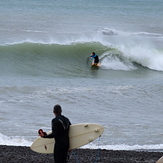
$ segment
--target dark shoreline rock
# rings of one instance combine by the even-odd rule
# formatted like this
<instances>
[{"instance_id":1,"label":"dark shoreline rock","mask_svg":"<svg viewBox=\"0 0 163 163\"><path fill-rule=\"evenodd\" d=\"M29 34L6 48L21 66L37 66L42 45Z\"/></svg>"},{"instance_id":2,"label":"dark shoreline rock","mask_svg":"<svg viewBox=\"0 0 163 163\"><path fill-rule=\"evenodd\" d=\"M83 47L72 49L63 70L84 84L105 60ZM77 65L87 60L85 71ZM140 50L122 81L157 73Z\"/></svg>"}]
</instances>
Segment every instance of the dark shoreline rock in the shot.
<instances>
[{"instance_id":1,"label":"dark shoreline rock","mask_svg":"<svg viewBox=\"0 0 163 163\"><path fill-rule=\"evenodd\" d=\"M163 156L163 152L157 152L137 151L118 151L108 150L88 149L76 149L71 152L70 155L69 163L156 163L157 160L162 156ZM50 163L54 162L53 159L53 154L42 154L34 152L28 147L20 146L10 146L0 145L0 162L3 163Z\"/></svg>"}]
</instances>

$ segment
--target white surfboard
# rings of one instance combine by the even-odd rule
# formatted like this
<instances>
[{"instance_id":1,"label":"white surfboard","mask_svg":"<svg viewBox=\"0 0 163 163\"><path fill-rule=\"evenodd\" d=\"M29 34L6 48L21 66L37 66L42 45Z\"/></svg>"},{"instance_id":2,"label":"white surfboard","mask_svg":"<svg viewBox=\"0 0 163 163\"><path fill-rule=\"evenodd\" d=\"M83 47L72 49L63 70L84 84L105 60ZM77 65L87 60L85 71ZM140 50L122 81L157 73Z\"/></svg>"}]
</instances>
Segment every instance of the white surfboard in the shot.
<instances>
[{"instance_id":1,"label":"white surfboard","mask_svg":"<svg viewBox=\"0 0 163 163\"><path fill-rule=\"evenodd\" d=\"M163 156L156 162L157 163L163 163Z\"/></svg>"},{"instance_id":2,"label":"white surfboard","mask_svg":"<svg viewBox=\"0 0 163 163\"><path fill-rule=\"evenodd\" d=\"M79 124L71 125L70 128L69 135L70 145L69 150L72 150L80 147L89 143L93 141L100 136L104 131L104 127L100 125L96 124L86 123L88 124ZM30 148L34 151L40 153L53 153L55 140L53 139L55 138L48 139L50 138L44 138L38 137L33 143Z\"/></svg>"}]
</instances>

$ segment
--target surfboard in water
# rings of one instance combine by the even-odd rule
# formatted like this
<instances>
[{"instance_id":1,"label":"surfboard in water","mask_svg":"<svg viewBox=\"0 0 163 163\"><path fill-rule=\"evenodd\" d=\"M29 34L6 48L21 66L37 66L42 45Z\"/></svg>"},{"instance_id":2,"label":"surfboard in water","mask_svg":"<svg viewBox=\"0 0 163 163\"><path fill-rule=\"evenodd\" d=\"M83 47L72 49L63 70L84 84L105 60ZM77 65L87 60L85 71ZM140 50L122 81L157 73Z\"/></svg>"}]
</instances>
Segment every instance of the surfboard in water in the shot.
<instances>
[{"instance_id":1,"label":"surfboard in water","mask_svg":"<svg viewBox=\"0 0 163 163\"><path fill-rule=\"evenodd\" d=\"M91 70L98 70L100 66L100 63L96 64L92 63L91 68Z\"/></svg>"},{"instance_id":2,"label":"surfboard in water","mask_svg":"<svg viewBox=\"0 0 163 163\"><path fill-rule=\"evenodd\" d=\"M99 67L100 66L100 62L96 64L95 64L93 61L92 66L96 66Z\"/></svg>"},{"instance_id":3,"label":"surfboard in water","mask_svg":"<svg viewBox=\"0 0 163 163\"><path fill-rule=\"evenodd\" d=\"M89 123L85 124L78 124L72 125L70 126L69 135L70 145L69 150L72 150L80 147L89 143L93 141L100 136L104 131L104 127L98 124L94 124ZM34 151L40 153L53 153L54 149L54 145L55 141L54 138L44 138L38 137L33 143L30 148ZM51 133L50 131L48 134Z\"/></svg>"}]
</instances>

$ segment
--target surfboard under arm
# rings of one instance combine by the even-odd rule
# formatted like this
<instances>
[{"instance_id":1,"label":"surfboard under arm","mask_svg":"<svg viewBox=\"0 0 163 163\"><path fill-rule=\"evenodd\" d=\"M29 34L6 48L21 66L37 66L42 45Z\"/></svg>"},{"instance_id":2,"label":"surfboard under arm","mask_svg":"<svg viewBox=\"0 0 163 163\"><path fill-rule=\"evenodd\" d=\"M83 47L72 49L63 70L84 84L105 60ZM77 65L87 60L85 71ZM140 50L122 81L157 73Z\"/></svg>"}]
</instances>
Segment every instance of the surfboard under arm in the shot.
<instances>
[{"instance_id":1,"label":"surfboard under arm","mask_svg":"<svg viewBox=\"0 0 163 163\"><path fill-rule=\"evenodd\" d=\"M101 136L104 131L104 127L100 125L96 124L86 123L84 124L79 124L71 125L70 128L69 135L70 145L69 150L72 150L78 148L91 142L98 138L100 136ZM54 139L44 138L38 137L33 143L30 148L34 151L40 153L53 153L54 149L54 145L55 141ZM50 131L48 134L51 133Z\"/></svg>"}]
</instances>

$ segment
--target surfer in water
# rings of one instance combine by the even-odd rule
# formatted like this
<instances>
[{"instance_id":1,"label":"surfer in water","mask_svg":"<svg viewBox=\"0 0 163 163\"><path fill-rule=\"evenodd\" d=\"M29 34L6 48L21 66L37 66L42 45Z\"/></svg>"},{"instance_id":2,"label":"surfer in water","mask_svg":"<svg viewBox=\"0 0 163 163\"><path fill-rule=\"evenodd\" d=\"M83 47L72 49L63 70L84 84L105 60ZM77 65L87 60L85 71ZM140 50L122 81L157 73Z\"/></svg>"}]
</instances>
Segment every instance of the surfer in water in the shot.
<instances>
[{"instance_id":1,"label":"surfer in water","mask_svg":"<svg viewBox=\"0 0 163 163\"><path fill-rule=\"evenodd\" d=\"M71 123L68 118L62 115L61 116L62 110L61 106L57 104L58 105L55 105L53 109L53 114L54 112L55 117L56 118L52 119L52 133L48 135L45 133L44 135L41 130L41 132L39 132L40 136L44 138L53 138L55 139L54 152L54 162L57 163L67 163L67 159L69 146L69 130Z\"/></svg>"},{"instance_id":2,"label":"surfer in water","mask_svg":"<svg viewBox=\"0 0 163 163\"><path fill-rule=\"evenodd\" d=\"M94 61L93 65L98 65L99 63L99 59L98 55L94 54L96 53L94 52L93 51L90 57L90 58L94 58Z\"/></svg>"}]
</instances>

